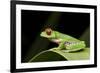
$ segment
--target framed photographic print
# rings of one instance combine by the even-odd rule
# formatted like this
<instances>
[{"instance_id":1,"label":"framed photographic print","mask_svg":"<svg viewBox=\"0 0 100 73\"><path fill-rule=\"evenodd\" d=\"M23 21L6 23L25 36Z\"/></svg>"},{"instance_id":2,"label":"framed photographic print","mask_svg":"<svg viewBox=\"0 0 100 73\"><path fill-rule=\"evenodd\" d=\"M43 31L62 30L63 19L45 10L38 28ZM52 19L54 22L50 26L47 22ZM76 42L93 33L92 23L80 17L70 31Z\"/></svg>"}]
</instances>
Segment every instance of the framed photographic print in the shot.
<instances>
[{"instance_id":1,"label":"framed photographic print","mask_svg":"<svg viewBox=\"0 0 100 73\"><path fill-rule=\"evenodd\" d=\"M97 66L97 22L96 18L97 14L97 7L92 5L86 5L70 4L50 3L43 2L23 1L11 1L11 72L33 71L51 70L64 69L84 68L95 67Z\"/></svg>"}]
</instances>

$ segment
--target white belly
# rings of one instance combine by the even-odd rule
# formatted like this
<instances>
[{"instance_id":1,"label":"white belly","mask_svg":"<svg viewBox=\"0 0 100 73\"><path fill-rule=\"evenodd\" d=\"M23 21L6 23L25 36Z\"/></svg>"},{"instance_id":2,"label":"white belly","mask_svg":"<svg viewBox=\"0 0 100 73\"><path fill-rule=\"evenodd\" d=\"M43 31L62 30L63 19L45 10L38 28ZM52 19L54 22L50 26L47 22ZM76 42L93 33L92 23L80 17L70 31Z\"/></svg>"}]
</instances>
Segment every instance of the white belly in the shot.
<instances>
[{"instance_id":1,"label":"white belly","mask_svg":"<svg viewBox=\"0 0 100 73\"><path fill-rule=\"evenodd\" d=\"M63 40L61 39L52 39L52 42L54 42L58 44Z\"/></svg>"}]
</instances>

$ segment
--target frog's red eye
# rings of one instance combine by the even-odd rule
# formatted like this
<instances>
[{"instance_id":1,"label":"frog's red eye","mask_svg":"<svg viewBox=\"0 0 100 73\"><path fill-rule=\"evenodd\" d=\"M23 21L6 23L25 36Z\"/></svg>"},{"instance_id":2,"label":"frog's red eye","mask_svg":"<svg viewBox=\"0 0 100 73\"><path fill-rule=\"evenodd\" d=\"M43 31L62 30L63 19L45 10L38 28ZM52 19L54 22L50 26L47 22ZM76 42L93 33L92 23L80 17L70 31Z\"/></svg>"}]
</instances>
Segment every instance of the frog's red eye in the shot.
<instances>
[{"instance_id":1,"label":"frog's red eye","mask_svg":"<svg viewBox=\"0 0 100 73\"><path fill-rule=\"evenodd\" d=\"M45 31L47 35L51 35L52 31L50 28L46 28L48 29L45 29Z\"/></svg>"},{"instance_id":2,"label":"frog's red eye","mask_svg":"<svg viewBox=\"0 0 100 73\"><path fill-rule=\"evenodd\" d=\"M51 31L46 31L47 36L48 35L51 35Z\"/></svg>"},{"instance_id":3,"label":"frog's red eye","mask_svg":"<svg viewBox=\"0 0 100 73\"><path fill-rule=\"evenodd\" d=\"M46 28L45 30L46 34L50 36L52 32L52 29L50 28Z\"/></svg>"}]
</instances>

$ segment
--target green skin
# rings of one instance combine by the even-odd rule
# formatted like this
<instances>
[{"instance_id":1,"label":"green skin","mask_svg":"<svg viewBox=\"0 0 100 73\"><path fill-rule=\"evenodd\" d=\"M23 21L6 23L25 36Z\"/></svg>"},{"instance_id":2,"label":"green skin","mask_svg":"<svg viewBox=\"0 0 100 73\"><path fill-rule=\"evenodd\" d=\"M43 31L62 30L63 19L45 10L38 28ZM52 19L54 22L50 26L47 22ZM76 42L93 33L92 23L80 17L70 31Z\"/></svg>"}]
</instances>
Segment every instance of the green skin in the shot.
<instances>
[{"instance_id":1,"label":"green skin","mask_svg":"<svg viewBox=\"0 0 100 73\"><path fill-rule=\"evenodd\" d=\"M65 52L73 52L81 50L85 48L86 46L85 42L77 39L71 36L61 33L57 31L55 31L53 30L51 34L52 35L47 35L45 31L41 32L40 36L43 37L47 38L51 41L57 43L59 46L55 48L49 49L52 50L63 50Z\"/></svg>"}]
</instances>

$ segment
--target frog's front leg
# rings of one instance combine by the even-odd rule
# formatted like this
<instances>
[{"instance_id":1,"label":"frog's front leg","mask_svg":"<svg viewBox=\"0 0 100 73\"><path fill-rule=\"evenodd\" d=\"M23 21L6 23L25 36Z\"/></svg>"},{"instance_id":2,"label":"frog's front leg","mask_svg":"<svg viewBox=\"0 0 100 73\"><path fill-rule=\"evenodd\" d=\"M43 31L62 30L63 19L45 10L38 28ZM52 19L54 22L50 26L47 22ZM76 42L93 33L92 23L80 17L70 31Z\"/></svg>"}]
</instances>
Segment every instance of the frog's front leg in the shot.
<instances>
[{"instance_id":1,"label":"frog's front leg","mask_svg":"<svg viewBox=\"0 0 100 73\"><path fill-rule=\"evenodd\" d=\"M64 45L66 41L61 41L59 44L59 46L51 49L52 50L60 50L66 47L64 46L66 45Z\"/></svg>"},{"instance_id":2,"label":"frog's front leg","mask_svg":"<svg viewBox=\"0 0 100 73\"><path fill-rule=\"evenodd\" d=\"M79 41L81 42L77 42L73 44L67 45L66 46L66 50L62 50L65 52L73 52L81 50L85 48L86 46L84 41Z\"/></svg>"},{"instance_id":3,"label":"frog's front leg","mask_svg":"<svg viewBox=\"0 0 100 73\"><path fill-rule=\"evenodd\" d=\"M60 45L56 48L59 50L61 50L65 48L65 42L67 41L63 40L58 44Z\"/></svg>"}]
</instances>

